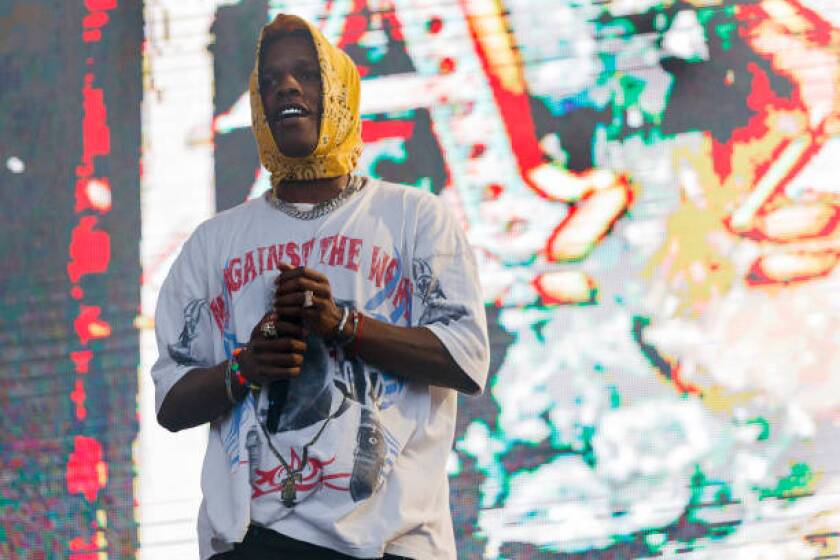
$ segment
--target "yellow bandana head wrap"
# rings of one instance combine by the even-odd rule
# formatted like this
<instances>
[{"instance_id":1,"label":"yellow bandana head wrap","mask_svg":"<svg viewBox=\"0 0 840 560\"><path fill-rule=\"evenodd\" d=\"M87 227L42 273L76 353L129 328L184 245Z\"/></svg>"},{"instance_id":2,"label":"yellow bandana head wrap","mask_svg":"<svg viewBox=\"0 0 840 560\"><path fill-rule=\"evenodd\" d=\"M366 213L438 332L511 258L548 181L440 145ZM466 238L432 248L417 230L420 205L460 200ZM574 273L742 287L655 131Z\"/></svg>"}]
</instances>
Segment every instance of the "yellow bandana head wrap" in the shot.
<instances>
[{"instance_id":1,"label":"yellow bandana head wrap","mask_svg":"<svg viewBox=\"0 0 840 560\"><path fill-rule=\"evenodd\" d=\"M360 104L360 78L355 65L347 54L330 44L317 28L301 18L292 15L278 14L273 21L262 29L257 47L257 59L249 81L252 126L258 147L261 164L271 173L271 183L274 188L283 180L308 180L341 176L351 172L355 167L362 150ZM298 30L308 31L313 40L320 65L322 89L322 110L318 142L312 153L306 156L297 158L284 156L277 147L267 121L259 90L259 65L261 48L264 40Z\"/></svg>"}]
</instances>

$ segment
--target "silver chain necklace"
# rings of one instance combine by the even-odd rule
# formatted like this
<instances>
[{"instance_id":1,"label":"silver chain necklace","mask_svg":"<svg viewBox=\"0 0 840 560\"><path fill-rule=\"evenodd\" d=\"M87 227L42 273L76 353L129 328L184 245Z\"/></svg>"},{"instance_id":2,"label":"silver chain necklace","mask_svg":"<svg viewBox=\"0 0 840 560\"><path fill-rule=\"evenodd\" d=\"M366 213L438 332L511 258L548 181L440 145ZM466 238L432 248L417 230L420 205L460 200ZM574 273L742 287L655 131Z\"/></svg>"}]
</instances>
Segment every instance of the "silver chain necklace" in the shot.
<instances>
[{"instance_id":1,"label":"silver chain necklace","mask_svg":"<svg viewBox=\"0 0 840 560\"><path fill-rule=\"evenodd\" d=\"M365 182L363 177L355 175L351 175L347 185L338 195L331 199L315 204L314 207L308 210L300 210L293 204L278 198L272 189L266 193L266 199L272 206L289 216L297 219L306 220L313 220L321 217L331 212L341 205L353 194L364 186Z\"/></svg>"}]
</instances>

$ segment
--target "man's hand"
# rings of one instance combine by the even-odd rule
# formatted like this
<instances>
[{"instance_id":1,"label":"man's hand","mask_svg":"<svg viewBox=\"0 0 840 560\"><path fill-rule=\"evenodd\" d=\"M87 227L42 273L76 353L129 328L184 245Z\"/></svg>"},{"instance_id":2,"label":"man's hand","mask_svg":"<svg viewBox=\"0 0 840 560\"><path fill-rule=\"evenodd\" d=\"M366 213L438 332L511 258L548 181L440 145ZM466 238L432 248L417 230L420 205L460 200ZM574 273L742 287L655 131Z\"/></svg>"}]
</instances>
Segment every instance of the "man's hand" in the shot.
<instances>
[{"instance_id":1,"label":"man's hand","mask_svg":"<svg viewBox=\"0 0 840 560\"><path fill-rule=\"evenodd\" d=\"M290 379L299 375L306 347L304 340L305 332L302 326L291 322L282 320L276 313L267 313L257 324L252 331L249 343L248 349L240 354L239 362L244 376L250 381L261 384L269 383L276 380ZM277 338L266 338L262 333L262 326L269 321L273 321L277 334Z\"/></svg>"},{"instance_id":2,"label":"man's hand","mask_svg":"<svg viewBox=\"0 0 840 560\"><path fill-rule=\"evenodd\" d=\"M335 303L332 296L331 289L328 279L321 273L304 267L284 269L275 281L276 285L274 304L275 313L281 317L301 317L306 327L317 333L326 340L332 340L336 334L336 329L341 319L342 312ZM312 305L308 307L303 307L306 300L306 291L312 292Z\"/></svg>"}]
</instances>

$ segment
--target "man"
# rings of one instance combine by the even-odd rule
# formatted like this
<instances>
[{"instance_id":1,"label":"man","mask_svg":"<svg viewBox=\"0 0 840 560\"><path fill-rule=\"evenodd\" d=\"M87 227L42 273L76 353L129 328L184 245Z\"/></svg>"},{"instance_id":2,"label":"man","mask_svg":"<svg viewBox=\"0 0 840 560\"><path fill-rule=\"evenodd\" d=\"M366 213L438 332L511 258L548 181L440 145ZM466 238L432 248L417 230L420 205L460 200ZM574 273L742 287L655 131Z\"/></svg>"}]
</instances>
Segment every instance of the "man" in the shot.
<instances>
[{"instance_id":1,"label":"man","mask_svg":"<svg viewBox=\"0 0 840 560\"><path fill-rule=\"evenodd\" d=\"M328 43L316 28L295 16L280 15L261 32L250 88L253 126L262 163L272 175L272 192L220 214L202 224L185 244L161 290L155 319L160 356L153 369L159 423L173 431L211 422L202 478L203 501L199 514L200 558L269 559L292 558L374 558L455 559L445 466L455 433L456 391L476 394L484 388L489 358L485 320L473 256L458 223L436 197L422 191L351 175L361 151L358 73L348 56Z\"/></svg>"}]
</instances>

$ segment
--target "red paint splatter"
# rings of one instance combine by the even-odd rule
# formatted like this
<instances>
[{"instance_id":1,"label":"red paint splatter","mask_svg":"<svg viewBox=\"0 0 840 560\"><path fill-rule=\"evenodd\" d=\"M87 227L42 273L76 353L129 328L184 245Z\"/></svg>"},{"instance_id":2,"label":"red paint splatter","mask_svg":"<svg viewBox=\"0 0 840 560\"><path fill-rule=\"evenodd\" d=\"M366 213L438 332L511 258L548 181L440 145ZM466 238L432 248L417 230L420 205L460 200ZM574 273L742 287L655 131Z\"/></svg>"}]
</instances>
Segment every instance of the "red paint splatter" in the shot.
<instances>
[{"instance_id":1,"label":"red paint splatter","mask_svg":"<svg viewBox=\"0 0 840 560\"><path fill-rule=\"evenodd\" d=\"M111 335L111 329L109 324L99 318L101 311L100 306L95 306L81 305L79 314L74 321L74 328L79 338L82 345L86 345L88 341L92 339L104 338Z\"/></svg>"},{"instance_id":2,"label":"red paint splatter","mask_svg":"<svg viewBox=\"0 0 840 560\"><path fill-rule=\"evenodd\" d=\"M85 6L88 11L104 11L116 9L118 4L118 0L85 0Z\"/></svg>"},{"instance_id":3,"label":"red paint splatter","mask_svg":"<svg viewBox=\"0 0 840 560\"><path fill-rule=\"evenodd\" d=\"M687 393L697 395L702 395L701 389L697 386L684 380L681 376L681 365L678 363L673 363L671 371L671 380L677 390L683 393Z\"/></svg>"},{"instance_id":4,"label":"red paint splatter","mask_svg":"<svg viewBox=\"0 0 840 560\"><path fill-rule=\"evenodd\" d=\"M74 285L70 290L70 294L73 299L79 300L84 296L84 292L78 285Z\"/></svg>"},{"instance_id":5,"label":"red paint splatter","mask_svg":"<svg viewBox=\"0 0 840 560\"><path fill-rule=\"evenodd\" d=\"M70 353L70 356L75 366L75 372L78 374L85 374L89 372L89 364L93 357L93 351L89 350L83 350L81 351L75 351Z\"/></svg>"},{"instance_id":6,"label":"red paint splatter","mask_svg":"<svg viewBox=\"0 0 840 560\"><path fill-rule=\"evenodd\" d=\"M439 72L444 75L452 73L456 67L456 63L454 59L450 57L445 57L440 61L439 68Z\"/></svg>"},{"instance_id":7,"label":"red paint splatter","mask_svg":"<svg viewBox=\"0 0 840 560\"><path fill-rule=\"evenodd\" d=\"M83 104L84 114L82 126L83 132L83 147L82 164L77 166L76 173L78 177L90 177L93 172L93 157L108 154L110 150L110 133L106 121L106 111L103 90L99 88L93 88L94 73L86 73L83 91Z\"/></svg>"},{"instance_id":8,"label":"red paint splatter","mask_svg":"<svg viewBox=\"0 0 840 560\"><path fill-rule=\"evenodd\" d=\"M712 147L713 162L715 170L722 182L729 176L732 170L732 155L735 148L741 144L748 144L750 141L764 137L769 131L767 122L770 114L775 110L800 108L800 104L779 98L772 89L771 83L767 73L754 63L749 63L747 67L752 76L750 91L746 101L747 106L756 114L749 119L746 125L734 130L729 140L724 143L714 141Z\"/></svg>"},{"instance_id":9,"label":"red paint splatter","mask_svg":"<svg viewBox=\"0 0 840 560\"><path fill-rule=\"evenodd\" d=\"M67 266L67 271L72 283L77 283L82 275L100 273L107 271L110 258L110 235L105 231L95 231L94 227L97 223L97 217L86 216L81 218L78 225L73 229L69 251L71 259Z\"/></svg>"},{"instance_id":10,"label":"red paint splatter","mask_svg":"<svg viewBox=\"0 0 840 560\"><path fill-rule=\"evenodd\" d=\"M340 49L350 45L355 44L359 42L362 36L367 30L368 25L367 16L359 14L366 8L366 0L353 0L353 4L350 15L345 18L343 31L337 45Z\"/></svg>"},{"instance_id":11,"label":"red paint splatter","mask_svg":"<svg viewBox=\"0 0 840 560\"><path fill-rule=\"evenodd\" d=\"M482 26L479 17L490 17L482 15L468 17L470 36L486 76L507 131L512 149L516 158L523 180L533 188L537 189L528 176L532 169L543 163L543 154L539 145L528 95L524 85L519 92L508 89L503 85L501 77L490 62L496 53L488 52L479 36L479 30ZM521 69L515 70L509 65L504 65L507 71L516 71L520 73L519 82L524 84L524 78L521 74Z\"/></svg>"},{"instance_id":12,"label":"red paint splatter","mask_svg":"<svg viewBox=\"0 0 840 560\"><path fill-rule=\"evenodd\" d=\"M428 20L427 25L427 29L430 34L437 34L442 30L443 26L443 20L438 16L434 16Z\"/></svg>"},{"instance_id":13,"label":"red paint splatter","mask_svg":"<svg viewBox=\"0 0 840 560\"><path fill-rule=\"evenodd\" d=\"M374 142L386 138L399 138L406 139L412 137L414 130L414 122L409 120L383 120L377 121L371 120L363 121L362 132L362 137L364 142Z\"/></svg>"},{"instance_id":14,"label":"red paint splatter","mask_svg":"<svg viewBox=\"0 0 840 560\"><path fill-rule=\"evenodd\" d=\"M485 191L485 198L489 200L497 200L501 196L504 191L504 187L497 183L493 183L486 186Z\"/></svg>"},{"instance_id":15,"label":"red paint splatter","mask_svg":"<svg viewBox=\"0 0 840 560\"><path fill-rule=\"evenodd\" d=\"M98 560L98 553L97 555L98 548L95 536L91 536L88 540L81 537L76 537L69 541L69 546L71 553L68 560Z\"/></svg>"},{"instance_id":16,"label":"red paint splatter","mask_svg":"<svg viewBox=\"0 0 840 560\"><path fill-rule=\"evenodd\" d=\"M796 79L782 71L778 72L789 77L794 86L792 93L787 98L780 97L773 91L769 75L755 63L749 63L746 68L752 76L750 91L746 100L747 107L756 114L748 120L746 125L735 130L727 142L722 143L715 140L712 145L713 166L722 183L732 173L732 157L735 147L763 137L769 132L768 119L773 112L784 110L795 110L806 111L801 96L801 91ZM758 33L757 28L771 18L759 5L744 5L737 8L736 17L742 24L739 28L739 34L746 40ZM817 35L824 34L828 27L812 13L797 5L797 11L813 24ZM772 63L772 56L764 55L765 59Z\"/></svg>"},{"instance_id":17,"label":"red paint splatter","mask_svg":"<svg viewBox=\"0 0 840 560\"><path fill-rule=\"evenodd\" d=\"M469 157L472 158L476 158L481 157L485 153L486 149L486 145L481 143L477 143L472 145Z\"/></svg>"},{"instance_id":18,"label":"red paint splatter","mask_svg":"<svg viewBox=\"0 0 840 560\"><path fill-rule=\"evenodd\" d=\"M395 41L399 42L404 41L404 35L401 23L397 17L395 11L392 9L381 13L381 19L391 38Z\"/></svg>"},{"instance_id":19,"label":"red paint splatter","mask_svg":"<svg viewBox=\"0 0 840 560\"><path fill-rule=\"evenodd\" d=\"M69 457L66 468L66 479L68 492L83 494L87 501L91 503L95 501L99 490L104 487L107 481L107 465L102 459L102 447L96 439L84 436L74 436L74 448Z\"/></svg>"},{"instance_id":20,"label":"red paint splatter","mask_svg":"<svg viewBox=\"0 0 840 560\"><path fill-rule=\"evenodd\" d=\"M104 27L108 23L109 19L108 15L103 12L98 11L90 13L83 18L83 27L88 28L99 28Z\"/></svg>"},{"instance_id":21,"label":"red paint splatter","mask_svg":"<svg viewBox=\"0 0 840 560\"><path fill-rule=\"evenodd\" d=\"M100 29L93 29L91 30L87 30L83 32L82 36L83 42L97 42L101 40L102 36Z\"/></svg>"},{"instance_id":22,"label":"red paint splatter","mask_svg":"<svg viewBox=\"0 0 840 560\"><path fill-rule=\"evenodd\" d=\"M75 405L75 415L78 420L84 420L86 417L86 409L84 405L86 397L86 393L82 379L77 379L74 386L74 390L70 394L70 399Z\"/></svg>"}]
</instances>

